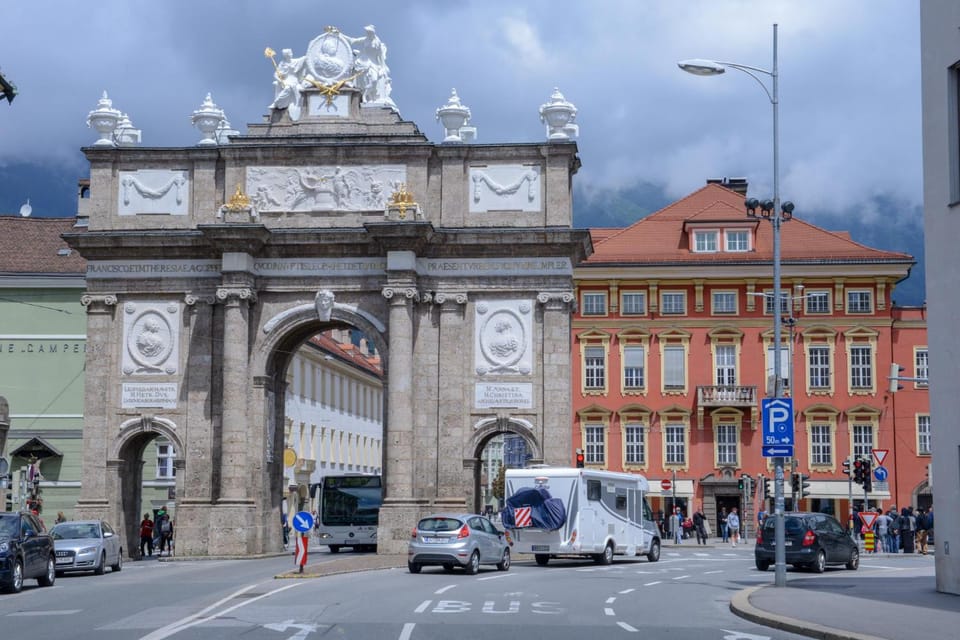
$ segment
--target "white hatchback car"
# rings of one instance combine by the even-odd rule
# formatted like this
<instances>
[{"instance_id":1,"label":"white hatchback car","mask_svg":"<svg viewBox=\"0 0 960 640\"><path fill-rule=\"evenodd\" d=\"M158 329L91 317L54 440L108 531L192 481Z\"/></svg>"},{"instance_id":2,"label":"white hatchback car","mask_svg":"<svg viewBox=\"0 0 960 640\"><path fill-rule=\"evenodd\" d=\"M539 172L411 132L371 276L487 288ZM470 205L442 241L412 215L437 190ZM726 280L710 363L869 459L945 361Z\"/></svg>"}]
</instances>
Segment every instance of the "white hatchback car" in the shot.
<instances>
[{"instance_id":1,"label":"white hatchback car","mask_svg":"<svg viewBox=\"0 0 960 640\"><path fill-rule=\"evenodd\" d=\"M123 550L120 538L107 522L100 520L65 521L51 528L50 534L54 541L57 574L80 571L91 571L101 576L109 565L113 572L121 571L123 562Z\"/></svg>"},{"instance_id":2,"label":"white hatchback car","mask_svg":"<svg viewBox=\"0 0 960 640\"><path fill-rule=\"evenodd\" d=\"M478 514L434 514L421 519L412 533L408 548L408 568L411 573L419 573L424 565L440 565L447 571L451 571L456 567L462 567L470 575L477 574L480 564L494 564L500 572L509 570L511 560L509 548L511 544L508 534L497 529L488 518Z\"/></svg>"}]
</instances>

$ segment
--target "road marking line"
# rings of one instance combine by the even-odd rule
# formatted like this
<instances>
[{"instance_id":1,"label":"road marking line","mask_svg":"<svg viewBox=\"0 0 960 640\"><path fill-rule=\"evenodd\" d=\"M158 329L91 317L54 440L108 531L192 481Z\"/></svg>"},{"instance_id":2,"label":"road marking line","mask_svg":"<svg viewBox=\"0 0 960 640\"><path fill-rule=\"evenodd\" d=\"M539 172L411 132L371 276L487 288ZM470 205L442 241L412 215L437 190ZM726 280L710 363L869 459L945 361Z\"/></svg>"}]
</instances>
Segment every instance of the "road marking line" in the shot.
<instances>
[{"instance_id":1,"label":"road marking line","mask_svg":"<svg viewBox=\"0 0 960 640\"><path fill-rule=\"evenodd\" d=\"M616 598L617 597L610 597L604 602L607 604L612 604L615 602Z\"/></svg>"},{"instance_id":2,"label":"road marking line","mask_svg":"<svg viewBox=\"0 0 960 640\"><path fill-rule=\"evenodd\" d=\"M482 578L478 578L477 581L483 581L496 579L512 577L518 574L514 574L506 573L502 573L502 574L484 577Z\"/></svg>"},{"instance_id":3,"label":"road marking line","mask_svg":"<svg viewBox=\"0 0 960 640\"><path fill-rule=\"evenodd\" d=\"M642 586L651 586L656 585L661 583L663 581L656 581L648 583L647 583Z\"/></svg>"},{"instance_id":4,"label":"road marking line","mask_svg":"<svg viewBox=\"0 0 960 640\"><path fill-rule=\"evenodd\" d=\"M432 601L433 600L426 600L413 611L416 613L423 613L430 605Z\"/></svg>"},{"instance_id":5,"label":"road marking line","mask_svg":"<svg viewBox=\"0 0 960 640\"><path fill-rule=\"evenodd\" d=\"M672 579L676 580L683 579L691 576L687 575L683 575L681 576L674 576Z\"/></svg>"},{"instance_id":6,"label":"road marking line","mask_svg":"<svg viewBox=\"0 0 960 640\"><path fill-rule=\"evenodd\" d=\"M74 609L72 610L60 610L38 611L22 611L9 613L5 616L11 617L42 616L72 615L81 612L83 609Z\"/></svg>"},{"instance_id":7,"label":"road marking line","mask_svg":"<svg viewBox=\"0 0 960 640\"><path fill-rule=\"evenodd\" d=\"M405 623L403 627L400 635L398 640L409 640L415 627L415 623Z\"/></svg>"},{"instance_id":8,"label":"road marking line","mask_svg":"<svg viewBox=\"0 0 960 640\"><path fill-rule=\"evenodd\" d=\"M630 588L617 592L620 594L627 594L632 592L636 589L632 588Z\"/></svg>"},{"instance_id":9,"label":"road marking line","mask_svg":"<svg viewBox=\"0 0 960 640\"><path fill-rule=\"evenodd\" d=\"M621 622L617 622L618 626L629 632L636 632L639 630L624 622L620 621Z\"/></svg>"},{"instance_id":10,"label":"road marking line","mask_svg":"<svg viewBox=\"0 0 960 640\"><path fill-rule=\"evenodd\" d=\"M708 575L713 574L723 573L723 571L721 570L716 570L712 571L704 572L704 575Z\"/></svg>"},{"instance_id":11,"label":"road marking line","mask_svg":"<svg viewBox=\"0 0 960 640\"><path fill-rule=\"evenodd\" d=\"M608 616L614 616L615 614L614 610L611 608L604 608L604 614Z\"/></svg>"},{"instance_id":12,"label":"road marking line","mask_svg":"<svg viewBox=\"0 0 960 640\"><path fill-rule=\"evenodd\" d=\"M451 584L453 585L448 585L437 590L438 591L433 592L438 595L443 593L446 591L456 587L458 585L454 584Z\"/></svg>"}]
</instances>

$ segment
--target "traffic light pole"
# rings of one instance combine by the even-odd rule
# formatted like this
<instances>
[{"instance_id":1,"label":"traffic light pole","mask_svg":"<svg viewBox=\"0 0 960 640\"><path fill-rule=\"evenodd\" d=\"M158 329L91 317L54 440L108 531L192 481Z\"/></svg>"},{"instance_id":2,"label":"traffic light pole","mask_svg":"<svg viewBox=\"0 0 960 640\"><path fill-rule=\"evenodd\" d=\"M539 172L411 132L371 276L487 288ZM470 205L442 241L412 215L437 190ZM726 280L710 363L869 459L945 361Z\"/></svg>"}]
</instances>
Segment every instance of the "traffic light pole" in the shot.
<instances>
[{"instance_id":1,"label":"traffic light pole","mask_svg":"<svg viewBox=\"0 0 960 640\"><path fill-rule=\"evenodd\" d=\"M856 540L855 528L855 524L853 521L853 473L853 457L852 455L848 457L850 468L850 472L848 475L848 518L850 535L853 540Z\"/></svg>"}]
</instances>

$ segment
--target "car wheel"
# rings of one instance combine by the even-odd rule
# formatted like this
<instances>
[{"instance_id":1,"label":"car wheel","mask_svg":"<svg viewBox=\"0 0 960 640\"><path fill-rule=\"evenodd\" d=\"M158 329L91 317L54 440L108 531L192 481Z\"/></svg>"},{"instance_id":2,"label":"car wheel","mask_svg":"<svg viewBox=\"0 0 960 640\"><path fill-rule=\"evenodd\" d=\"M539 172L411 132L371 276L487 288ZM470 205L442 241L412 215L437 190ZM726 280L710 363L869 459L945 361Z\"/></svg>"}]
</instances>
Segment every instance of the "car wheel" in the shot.
<instances>
[{"instance_id":1,"label":"car wheel","mask_svg":"<svg viewBox=\"0 0 960 640\"><path fill-rule=\"evenodd\" d=\"M53 586L56 578L55 560L53 556L50 556L47 561L47 565L45 573L37 579L40 587L48 587Z\"/></svg>"},{"instance_id":2,"label":"car wheel","mask_svg":"<svg viewBox=\"0 0 960 640\"><path fill-rule=\"evenodd\" d=\"M535 554L535 561L537 565L542 566L546 566L549 561L549 555L545 554Z\"/></svg>"},{"instance_id":3,"label":"car wheel","mask_svg":"<svg viewBox=\"0 0 960 640\"><path fill-rule=\"evenodd\" d=\"M421 565L418 563L408 562L408 569L410 573L417 574L421 573Z\"/></svg>"},{"instance_id":4,"label":"car wheel","mask_svg":"<svg viewBox=\"0 0 960 640\"><path fill-rule=\"evenodd\" d=\"M447 572L453 572L455 568L453 564L451 563L443 563L442 566L443 570Z\"/></svg>"},{"instance_id":5,"label":"car wheel","mask_svg":"<svg viewBox=\"0 0 960 640\"><path fill-rule=\"evenodd\" d=\"M511 558L509 549L504 549L502 557L501 562L497 564L497 569L500 571L508 571L510 567L511 563Z\"/></svg>"},{"instance_id":6,"label":"car wheel","mask_svg":"<svg viewBox=\"0 0 960 640\"><path fill-rule=\"evenodd\" d=\"M612 564L614 552L612 543L608 543L604 549L602 553L595 556L595 562L600 563L598 564L608 565Z\"/></svg>"},{"instance_id":7,"label":"car wheel","mask_svg":"<svg viewBox=\"0 0 960 640\"><path fill-rule=\"evenodd\" d=\"M768 570L771 563L767 560L756 559L755 562L757 570L764 572Z\"/></svg>"},{"instance_id":8,"label":"car wheel","mask_svg":"<svg viewBox=\"0 0 960 640\"><path fill-rule=\"evenodd\" d=\"M94 575L103 575L105 572L105 565L106 561L105 552L101 552L100 559L98 564L94 570Z\"/></svg>"},{"instance_id":9,"label":"car wheel","mask_svg":"<svg viewBox=\"0 0 960 640\"><path fill-rule=\"evenodd\" d=\"M469 562L465 568L467 575L475 575L479 572L480 556L478 551L474 551L470 557Z\"/></svg>"},{"instance_id":10,"label":"car wheel","mask_svg":"<svg viewBox=\"0 0 960 640\"><path fill-rule=\"evenodd\" d=\"M822 549L818 551L815 561L812 563L811 568L815 573L823 573L826 567L826 553Z\"/></svg>"},{"instance_id":11,"label":"car wheel","mask_svg":"<svg viewBox=\"0 0 960 640\"><path fill-rule=\"evenodd\" d=\"M649 562L657 562L660 557L660 553L661 549L659 540L653 540L649 551L646 555Z\"/></svg>"},{"instance_id":12,"label":"car wheel","mask_svg":"<svg viewBox=\"0 0 960 640\"><path fill-rule=\"evenodd\" d=\"M122 570L123 558L123 549L121 548L118 553L117 559L115 564L111 565L111 570L114 572L119 572Z\"/></svg>"},{"instance_id":13,"label":"car wheel","mask_svg":"<svg viewBox=\"0 0 960 640\"><path fill-rule=\"evenodd\" d=\"M6 591L13 593L18 593L22 590L23 580L23 568L21 560L16 560L14 563L10 573L10 578L7 584L4 586Z\"/></svg>"},{"instance_id":14,"label":"car wheel","mask_svg":"<svg viewBox=\"0 0 960 640\"><path fill-rule=\"evenodd\" d=\"M849 561L845 565L847 570L857 570L859 565L859 552L856 548L852 549Z\"/></svg>"},{"instance_id":15,"label":"car wheel","mask_svg":"<svg viewBox=\"0 0 960 640\"><path fill-rule=\"evenodd\" d=\"M329 545L329 549L330 553L335 554L339 552L340 550L340 546L338 545Z\"/></svg>"}]
</instances>

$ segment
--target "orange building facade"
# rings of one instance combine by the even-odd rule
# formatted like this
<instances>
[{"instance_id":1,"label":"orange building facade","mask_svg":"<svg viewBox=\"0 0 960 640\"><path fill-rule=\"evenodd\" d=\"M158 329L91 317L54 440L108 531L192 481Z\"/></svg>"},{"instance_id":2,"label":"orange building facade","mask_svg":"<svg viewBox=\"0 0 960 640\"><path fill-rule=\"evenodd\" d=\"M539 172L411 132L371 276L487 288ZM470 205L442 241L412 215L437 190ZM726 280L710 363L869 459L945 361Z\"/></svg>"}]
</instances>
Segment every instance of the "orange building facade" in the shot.
<instances>
[{"instance_id":1,"label":"orange building facade","mask_svg":"<svg viewBox=\"0 0 960 640\"><path fill-rule=\"evenodd\" d=\"M591 230L595 253L575 270L578 306L573 322L574 447L584 450L586 467L642 473L650 480L653 509L667 511L676 503L686 512L701 505L714 527L721 510L738 506L751 533L758 508L768 508L759 479L773 477L772 458L762 457L760 402L772 392L774 349L772 275L773 225L745 214L746 181L716 181L626 228ZM862 486L850 483L842 465L850 456L885 456L886 481L874 480L868 503L881 506L929 505L930 420L925 382L901 380L897 392L890 392L891 363L903 366L900 377L926 379L926 329L923 309L893 307L894 286L908 275L914 261L910 255L873 249L857 243L844 232L831 232L794 218L781 226L781 373L784 394L794 399L795 458L785 468L809 476L809 495L794 504L789 476L785 483L786 506L830 513L843 520L865 500ZM671 480L672 491L661 490L661 480Z\"/></svg>"}]
</instances>

